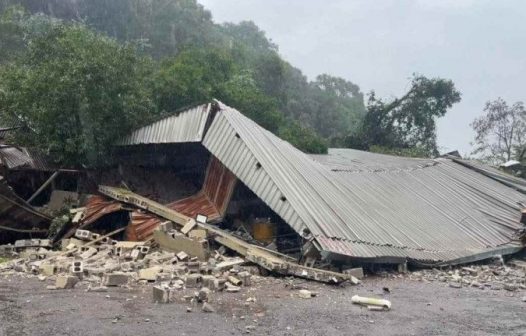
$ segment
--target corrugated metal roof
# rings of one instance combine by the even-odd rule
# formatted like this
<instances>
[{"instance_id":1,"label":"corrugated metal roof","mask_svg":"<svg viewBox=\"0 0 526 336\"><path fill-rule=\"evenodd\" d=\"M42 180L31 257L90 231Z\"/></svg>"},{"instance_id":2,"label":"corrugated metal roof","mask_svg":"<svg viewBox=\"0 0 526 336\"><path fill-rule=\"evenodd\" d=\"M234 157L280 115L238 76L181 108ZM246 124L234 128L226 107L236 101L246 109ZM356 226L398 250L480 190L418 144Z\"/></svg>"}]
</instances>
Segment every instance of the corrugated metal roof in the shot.
<instances>
[{"instance_id":1,"label":"corrugated metal roof","mask_svg":"<svg viewBox=\"0 0 526 336\"><path fill-rule=\"evenodd\" d=\"M23 150L16 147L10 146L2 146L0 149L1 163L6 166L6 168L10 169L17 168L25 166L29 167L31 164L31 159Z\"/></svg>"},{"instance_id":2,"label":"corrugated metal roof","mask_svg":"<svg viewBox=\"0 0 526 336\"><path fill-rule=\"evenodd\" d=\"M523 193L526 193L526 180L521 178L516 177L512 175L490 166L484 164L478 161L474 160L467 160L455 158L450 158L455 162L478 172L501 183L517 190Z\"/></svg>"},{"instance_id":3,"label":"corrugated metal roof","mask_svg":"<svg viewBox=\"0 0 526 336\"><path fill-rule=\"evenodd\" d=\"M436 164L434 160L428 159L401 157L389 155L373 153L364 151L343 148L329 148L327 155L310 155L312 158L326 166L330 167L334 171L383 171L404 170L417 169Z\"/></svg>"},{"instance_id":4,"label":"corrugated metal roof","mask_svg":"<svg viewBox=\"0 0 526 336\"><path fill-rule=\"evenodd\" d=\"M337 151L348 163L330 161L328 166L323 165L259 126L235 110L220 104L220 108L203 141L203 145L271 208L299 233L308 228L323 250L356 257L380 256L387 257L402 257L437 261L450 260L507 244L513 241L515 232L523 227L519 222L520 212L526 199L524 195L457 163L448 159L426 160L400 158L342 149ZM331 170L336 162L343 169Z\"/></svg>"},{"instance_id":5,"label":"corrugated metal roof","mask_svg":"<svg viewBox=\"0 0 526 336\"><path fill-rule=\"evenodd\" d=\"M172 143L195 142L200 142L204 134L205 126L211 111L211 104L204 104L162 119L149 125L145 126L134 131L119 144L122 145L153 144Z\"/></svg>"}]
</instances>

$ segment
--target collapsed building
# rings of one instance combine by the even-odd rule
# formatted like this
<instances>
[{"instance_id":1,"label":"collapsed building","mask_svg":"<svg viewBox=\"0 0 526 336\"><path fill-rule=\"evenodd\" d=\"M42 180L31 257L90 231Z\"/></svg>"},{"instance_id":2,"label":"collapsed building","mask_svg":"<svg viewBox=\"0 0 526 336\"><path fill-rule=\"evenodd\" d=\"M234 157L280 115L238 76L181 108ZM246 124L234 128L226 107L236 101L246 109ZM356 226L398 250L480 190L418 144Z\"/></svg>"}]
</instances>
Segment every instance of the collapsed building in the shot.
<instances>
[{"instance_id":1,"label":"collapsed building","mask_svg":"<svg viewBox=\"0 0 526 336\"><path fill-rule=\"evenodd\" d=\"M175 113L134 131L116 145L115 166L89 176L98 186L99 193L88 198L81 213L60 232L61 237L72 237L78 229L87 229L106 233L123 226L122 239L144 241L152 239L155 230L166 220L181 221L181 226L196 218L202 228L212 231L217 228L219 236L226 232L237 239L276 253L306 266L338 268L367 264L413 264L419 266L436 266L461 264L517 252L523 248L525 228L521 218L526 199L526 185L524 181L486 166L450 155L434 159L403 158L348 149L330 149L327 155L308 155L264 129L238 111L216 101Z\"/></svg>"}]
</instances>

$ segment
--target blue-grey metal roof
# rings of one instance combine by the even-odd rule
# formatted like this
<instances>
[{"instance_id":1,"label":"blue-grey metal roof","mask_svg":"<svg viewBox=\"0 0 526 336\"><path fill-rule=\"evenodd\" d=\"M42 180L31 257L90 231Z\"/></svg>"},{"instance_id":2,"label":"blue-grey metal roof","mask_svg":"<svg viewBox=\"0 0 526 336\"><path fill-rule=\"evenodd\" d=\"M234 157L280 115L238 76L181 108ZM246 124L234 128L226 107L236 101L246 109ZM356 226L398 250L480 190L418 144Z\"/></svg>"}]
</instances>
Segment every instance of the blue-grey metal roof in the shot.
<instances>
[{"instance_id":1,"label":"blue-grey metal roof","mask_svg":"<svg viewBox=\"0 0 526 336\"><path fill-rule=\"evenodd\" d=\"M361 258L393 257L435 262L452 260L515 243L517 231L524 227L519 222L521 210L526 200L525 195L449 159L426 160L403 158L344 149L331 150L329 156L336 153L345 160L327 159L324 164L305 154L261 127L234 109L222 105L203 140L203 145L270 207L300 234L307 227L323 251Z\"/></svg>"}]
</instances>

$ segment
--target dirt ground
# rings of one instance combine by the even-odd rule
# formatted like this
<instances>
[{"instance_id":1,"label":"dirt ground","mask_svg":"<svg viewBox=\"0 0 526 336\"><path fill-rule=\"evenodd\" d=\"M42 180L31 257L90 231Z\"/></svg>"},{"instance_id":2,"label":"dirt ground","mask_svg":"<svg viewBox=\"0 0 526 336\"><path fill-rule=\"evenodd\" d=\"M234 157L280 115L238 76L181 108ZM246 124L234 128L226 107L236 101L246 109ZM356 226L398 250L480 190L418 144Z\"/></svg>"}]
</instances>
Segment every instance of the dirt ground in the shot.
<instances>
[{"instance_id":1,"label":"dirt ground","mask_svg":"<svg viewBox=\"0 0 526 336\"><path fill-rule=\"evenodd\" d=\"M106 292L88 292L81 287L70 290L49 290L45 288L48 283L18 275L0 278L0 335L238 335L250 333L256 335L526 335L526 302L521 301L526 292L514 292L487 290L472 288L450 289L445 283L424 283L404 279L368 278L359 286L334 287L308 281L301 285L319 293L318 297L307 299L298 298L296 291L285 286L287 279L267 278L258 277L255 286L243 288L240 293L214 293L210 302L217 311L213 313L204 313L196 306L184 301L183 296L194 293L189 289L180 292L179 302L168 304L155 304L151 302L151 285L137 286L130 289L122 288L111 288ZM392 310L385 312L373 312L350 303L350 297L356 294L368 296L385 297L392 301ZM387 287L391 293L383 294L382 287ZM257 302L247 302L247 298L255 298ZM187 307L193 307L192 312L187 312Z\"/></svg>"}]
</instances>

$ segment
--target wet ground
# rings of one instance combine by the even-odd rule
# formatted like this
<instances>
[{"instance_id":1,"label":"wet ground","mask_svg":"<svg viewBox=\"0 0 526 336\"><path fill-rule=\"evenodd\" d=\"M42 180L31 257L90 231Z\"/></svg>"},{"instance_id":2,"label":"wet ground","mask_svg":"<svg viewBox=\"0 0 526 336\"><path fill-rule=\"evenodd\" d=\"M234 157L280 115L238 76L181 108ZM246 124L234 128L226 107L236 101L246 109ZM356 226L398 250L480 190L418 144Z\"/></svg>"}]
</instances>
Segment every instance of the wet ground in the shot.
<instances>
[{"instance_id":1,"label":"wet ground","mask_svg":"<svg viewBox=\"0 0 526 336\"><path fill-rule=\"evenodd\" d=\"M302 285L320 294L313 299L302 299L297 296L297 291L285 286L287 279L260 278L254 286L245 288L240 293L214 293L211 298L211 304L217 311L213 313L203 313L199 307L184 301L184 294L191 294L193 290L181 291L177 303L165 304L155 304L151 302L151 285L135 286L131 289L119 288L110 288L108 292L87 292L81 287L70 290L46 290L47 283L17 275L0 278L0 335L244 335L249 334L258 335L526 335L526 302L521 301L526 292L516 292L484 290L473 288L451 288L443 283L426 283L400 279L368 278L361 285L342 288L307 282ZM392 303L392 311L372 312L362 307L351 304L350 299L355 294L388 298ZM382 287L387 287L390 293L384 293ZM247 298L255 298L255 302L247 302ZM187 312L187 307L191 307L193 312Z\"/></svg>"}]
</instances>

